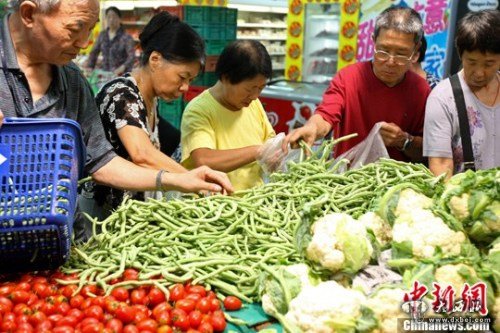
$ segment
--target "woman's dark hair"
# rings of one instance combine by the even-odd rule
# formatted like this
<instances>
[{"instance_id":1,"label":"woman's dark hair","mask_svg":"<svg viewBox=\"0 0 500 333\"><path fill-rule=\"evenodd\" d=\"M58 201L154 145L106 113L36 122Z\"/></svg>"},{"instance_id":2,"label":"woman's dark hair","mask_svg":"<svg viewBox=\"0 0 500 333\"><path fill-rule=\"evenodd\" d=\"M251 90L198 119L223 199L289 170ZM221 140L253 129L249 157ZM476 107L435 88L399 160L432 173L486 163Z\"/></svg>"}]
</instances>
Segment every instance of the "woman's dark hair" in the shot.
<instances>
[{"instance_id":1,"label":"woman's dark hair","mask_svg":"<svg viewBox=\"0 0 500 333\"><path fill-rule=\"evenodd\" d=\"M419 53L419 57L417 61L419 63L423 62L425 60L425 56L427 48L427 42L425 36L422 36L421 41L420 40L421 44L420 47L418 51Z\"/></svg>"},{"instance_id":2,"label":"woman's dark hair","mask_svg":"<svg viewBox=\"0 0 500 333\"><path fill-rule=\"evenodd\" d=\"M456 33L455 44L460 57L466 51L472 52L475 51L479 51L483 53L487 53L500 54L500 10L482 10L484 11L470 12L467 14L459 21Z\"/></svg>"},{"instance_id":3,"label":"woman's dark hair","mask_svg":"<svg viewBox=\"0 0 500 333\"><path fill-rule=\"evenodd\" d=\"M272 65L270 57L264 45L257 41L251 40L237 40L228 45L222 52L217 62L215 71L218 78L220 79L223 77L227 78L231 84L237 84L248 79L252 79L260 74L269 79L272 75Z\"/></svg>"},{"instance_id":4,"label":"woman's dark hair","mask_svg":"<svg viewBox=\"0 0 500 333\"><path fill-rule=\"evenodd\" d=\"M105 15L106 15L111 11L113 11L120 19L122 16L121 11L116 7L114 6L110 6L112 7L108 7L105 11Z\"/></svg>"},{"instance_id":5,"label":"woman's dark hair","mask_svg":"<svg viewBox=\"0 0 500 333\"><path fill-rule=\"evenodd\" d=\"M179 20L178 16L173 16L166 12L160 12L154 16L144 28L139 37L143 53L141 60L141 65L147 65L151 53L155 51L160 53L164 59L170 62L186 63L187 62L199 61L203 69L205 62L205 45L203 39L187 24Z\"/></svg>"}]
</instances>

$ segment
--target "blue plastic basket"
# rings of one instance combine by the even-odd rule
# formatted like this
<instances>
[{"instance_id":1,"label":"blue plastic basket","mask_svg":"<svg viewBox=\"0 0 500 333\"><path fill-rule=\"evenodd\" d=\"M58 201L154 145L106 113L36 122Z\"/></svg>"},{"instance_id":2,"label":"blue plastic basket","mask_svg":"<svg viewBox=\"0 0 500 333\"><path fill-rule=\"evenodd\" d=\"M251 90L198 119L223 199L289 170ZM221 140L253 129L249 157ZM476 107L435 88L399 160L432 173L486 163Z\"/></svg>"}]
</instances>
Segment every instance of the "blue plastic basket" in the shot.
<instances>
[{"instance_id":1,"label":"blue plastic basket","mask_svg":"<svg viewBox=\"0 0 500 333\"><path fill-rule=\"evenodd\" d=\"M81 177L85 160L85 151L80 126L74 121L66 119L45 119L11 118L6 120L0 130L0 272L14 272L53 269L64 263L69 255L73 222L76 206L78 179Z\"/></svg>"}]
</instances>

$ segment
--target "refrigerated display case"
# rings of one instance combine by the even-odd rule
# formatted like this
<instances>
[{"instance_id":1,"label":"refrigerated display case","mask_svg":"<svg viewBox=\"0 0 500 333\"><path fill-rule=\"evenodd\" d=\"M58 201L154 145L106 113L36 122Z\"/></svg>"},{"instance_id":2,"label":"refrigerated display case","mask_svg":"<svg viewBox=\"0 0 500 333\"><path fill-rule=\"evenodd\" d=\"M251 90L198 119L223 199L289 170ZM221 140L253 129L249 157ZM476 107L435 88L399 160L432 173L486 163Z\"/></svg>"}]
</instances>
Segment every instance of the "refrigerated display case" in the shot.
<instances>
[{"instance_id":1,"label":"refrigerated display case","mask_svg":"<svg viewBox=\"0 0 500 333\"><path fill-rule=\"evenodd\" d=\"M313 114L318 104L321 102L324 91L327 89L328 85L315 83L298 82L283 80L270 82L262 92L259 98L276 133L282 132L287 133L296 128L303 126L306 122Z\"/></svg>"},{"instance_id":2,"label":"refrigerated display case","mask_svg":"<svg viewBox=\"0 0 500 333\"><path fill-rule=\"evenodd\" d=\"M301 81L325 83L330 81L334 74L342 68L355 62L360 4L359 0L318 0L314 2L307 0L289 0L289 10L287 19L288 27L285 66L285 78L292 81Z\"/></svg>"}]
</instances>

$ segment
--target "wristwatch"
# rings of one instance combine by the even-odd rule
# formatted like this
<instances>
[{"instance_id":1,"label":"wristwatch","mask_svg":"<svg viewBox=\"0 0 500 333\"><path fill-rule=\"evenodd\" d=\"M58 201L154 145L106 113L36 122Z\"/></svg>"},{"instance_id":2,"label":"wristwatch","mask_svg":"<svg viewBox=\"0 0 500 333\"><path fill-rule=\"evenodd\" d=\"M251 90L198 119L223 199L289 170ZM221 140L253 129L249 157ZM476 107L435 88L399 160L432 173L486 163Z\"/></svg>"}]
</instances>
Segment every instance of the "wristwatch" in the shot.
<instances>
[{"instance_id":1,"label":"wristwatch","mask_svg":"<svg viewBox=\"0 0 500 333\"><path fill-rule=\"evenodd\" d=\"M414 138L411 134L407 133L406 134L406 138L404 143L400 151L406 151L411 145L414 139Z\"/></svg>"}]
</instances>

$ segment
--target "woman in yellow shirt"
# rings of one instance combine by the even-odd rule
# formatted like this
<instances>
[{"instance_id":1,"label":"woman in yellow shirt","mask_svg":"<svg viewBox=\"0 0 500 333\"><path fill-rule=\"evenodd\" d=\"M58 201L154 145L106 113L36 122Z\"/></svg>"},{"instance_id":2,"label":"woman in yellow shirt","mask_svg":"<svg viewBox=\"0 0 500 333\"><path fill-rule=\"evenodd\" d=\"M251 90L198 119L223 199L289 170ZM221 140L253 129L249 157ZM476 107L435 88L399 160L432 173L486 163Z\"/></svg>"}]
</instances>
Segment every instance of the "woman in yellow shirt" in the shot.
<instances>
[{"instance_id":1,"label":"woman in yellow shirt","mask_svg":"<svg viewBox=\"0 0 500 333\"><path fill-rule=\"evenodd\" d=\"M240 40L232 43L225 48L219 58L216 67L216 74L219 80L215 85L205 91L190 102L185 109L181 126L181 140L183 165L190 169L198 166L205 165L220 171L227 172L230 179L236 190L246 189L257 185L262 184L262 169L256 161L259 156L259 152L264 142L276 135L258 98L272 74L271 58L262 43L256 41Z\"/></svg>"}]
</instances>

